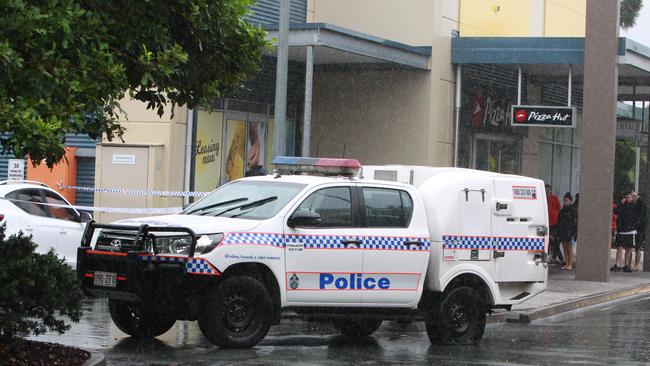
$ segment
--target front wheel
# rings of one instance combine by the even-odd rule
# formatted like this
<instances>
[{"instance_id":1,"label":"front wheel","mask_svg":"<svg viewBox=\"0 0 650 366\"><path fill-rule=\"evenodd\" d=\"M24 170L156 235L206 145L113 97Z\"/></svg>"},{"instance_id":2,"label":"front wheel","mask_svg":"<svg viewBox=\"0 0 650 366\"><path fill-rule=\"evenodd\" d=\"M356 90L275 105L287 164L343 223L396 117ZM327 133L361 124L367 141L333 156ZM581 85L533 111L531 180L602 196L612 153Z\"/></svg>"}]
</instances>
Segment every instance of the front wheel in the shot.
<instances>
[{"instance_id":1,"label":"front wheel","mask_svg":"<svg viewBox=\"0 0 650 366\"><path fill-rule=\"evenodd\" d=\"M168 331L174 324L176 319L164 310L158 309L154 306L146 306L146 304L138 302L131 302L109 299L109 312L113 321L118 328L125 333L131 336L141 338L149 338L158 336Z\"/></svg>"},{"instance_id":2,"label":"front wheel","mask_svg":"<svg viewBox=\"0 0 650 366\"><path fill-rule=\"evenodd\" d=\"M486 313L483 301L477 292L470 287L464 286L455 289L448 293L435 309L431 313L425 322L427 334L432 344L475 344L479 343L484 333L486 322Z\"/></svg>"},{"instance_id":3,"label":"front wheel","mask_svg":"<svg viewBox=\"0 0 650 366\"><path fill-rule=\"evenodd\" d=\"M365 337L369 336L379 329L382 323L382 320L372 319L346 319L342 320L337 320L332 323L335 328L343 335L349 337Z\"/></svg>"},{"instance_id":4,"label":"front wheel","mask_svg":"<svg viewBox=\"0 0 650 366\"><path fill-rule=\"evenodd\" d=\"M271 323L273 307L270 296L264 285L257 280L246 276L233 276L222 281L215 292L208 296L206 305L198 320L198 324L205 337L212 343L223 348L250 348L259 343L268 333Z\"/></svg>"}]
</instances>

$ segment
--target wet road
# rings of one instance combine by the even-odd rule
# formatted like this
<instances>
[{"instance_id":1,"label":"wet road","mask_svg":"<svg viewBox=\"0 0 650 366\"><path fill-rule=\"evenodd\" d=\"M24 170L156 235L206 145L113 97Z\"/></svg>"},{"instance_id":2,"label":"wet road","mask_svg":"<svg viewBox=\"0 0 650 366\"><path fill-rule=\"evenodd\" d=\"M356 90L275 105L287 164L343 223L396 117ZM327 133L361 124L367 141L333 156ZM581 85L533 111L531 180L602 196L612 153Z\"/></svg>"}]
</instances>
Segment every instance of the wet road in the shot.
<instances>
[{"instance_id":1,"label":"wet road","mask_svg":"<svg viewBox=\"0 0 650 366\"><path fill-rule=\"evenodd\" d=\"M108 365L284 365L336 365L347 364L362 365L381 364L392 365L461 363L466 364L582 364L595 365L646 364L650 362L650 296L594 310L565 319L543 320L532 325L502 324L488 325L483 342L476 346L431 346L424 332L417 331L416 326L387 323L373 336L359 340L353 340L339 336L328 326L292 321L287 321L273 328L265 340L251 350L222 350L209 343L202 335L195 322L177 322L173 329L156 339L143 341L129 338L113 325L108 314L107 302L103 300L90 300L86 302L83 320L64 335L43 335L32 339L55 342L97 350L104 353Z\"/></svg>"}]
</instances>

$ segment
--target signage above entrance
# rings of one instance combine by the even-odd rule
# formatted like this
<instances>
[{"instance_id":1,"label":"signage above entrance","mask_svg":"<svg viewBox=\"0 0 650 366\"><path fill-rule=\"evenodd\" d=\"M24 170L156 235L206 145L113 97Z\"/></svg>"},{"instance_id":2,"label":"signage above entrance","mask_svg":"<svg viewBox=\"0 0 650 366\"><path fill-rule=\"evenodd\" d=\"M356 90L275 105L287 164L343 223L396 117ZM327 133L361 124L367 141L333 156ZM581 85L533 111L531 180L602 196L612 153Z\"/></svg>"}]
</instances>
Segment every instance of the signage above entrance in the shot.
<instances>
[{"instance_id":1,"label":"signage above entrance","mask_svg":"<svg viewBox=\"0 0 650 366\"><path fill-rule=\"evenodd\" d=\"M575 107L538 106L513 105L511 109L512 123L513 126L528 127L565 127L572 128L576 126L577 112Z\"/></svg>"}]
</instances>

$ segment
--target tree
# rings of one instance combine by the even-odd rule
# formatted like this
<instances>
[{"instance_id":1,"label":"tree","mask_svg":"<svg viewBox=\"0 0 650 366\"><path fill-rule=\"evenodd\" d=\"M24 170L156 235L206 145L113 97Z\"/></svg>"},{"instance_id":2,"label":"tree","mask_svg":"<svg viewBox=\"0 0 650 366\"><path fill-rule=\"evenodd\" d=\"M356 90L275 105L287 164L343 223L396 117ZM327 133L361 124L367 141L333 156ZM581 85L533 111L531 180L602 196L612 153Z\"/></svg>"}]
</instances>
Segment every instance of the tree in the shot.
<instances>
[{"instance_id":1,"label":"tree","mask_svg":"<svg viewBox=\"0 0 650 366\"><path fill-rule=\"evenodd\" d=\"M1 146L17 156L30 155L33 161L45 159L50 167L64 156L64 133L86 133L95 138L104 134L109 140L122 137L123 129L118 123L119 101L128 94L162 115L166 106L209 106L212 99L224 92L234 91L245 81L256 73L267 44L264 31L245 22L242 18L248 10L249 0L110 0L0 0L0 118Z\"/></svg>"},{"instance_id":2,"label":"tree","mask_svg":"<svg viewBox=\"0 0 650 366\"><path fill-rule=\"evenodd\" d=\"M620 7L620 24L622 28L627 29L632 27L635 25L640 11L643 6L643 0L622 0Z\"/></svg>"}]
</instances>

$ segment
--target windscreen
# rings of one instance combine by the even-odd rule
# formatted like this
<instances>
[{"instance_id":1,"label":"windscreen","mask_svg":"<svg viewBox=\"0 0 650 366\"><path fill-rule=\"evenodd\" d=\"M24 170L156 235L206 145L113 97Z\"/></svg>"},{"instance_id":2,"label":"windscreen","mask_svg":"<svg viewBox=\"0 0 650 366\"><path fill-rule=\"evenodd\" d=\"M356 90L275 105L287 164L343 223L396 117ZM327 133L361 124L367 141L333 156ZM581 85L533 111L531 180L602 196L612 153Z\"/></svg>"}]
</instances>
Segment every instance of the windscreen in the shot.
<instances>
[{"instance_id":1,"label":"windscreen","mask_svg":"<svg viewBox=\"0 0 650 366\"><path fill-rule=\"evenodd\" d=\"M270 181L235 181L219 188L184 210L181 214L228 217L236 217L244 219L262 220L270 218L275 215L306 186L305 184Z\"/></svg>"}]
</instances>

